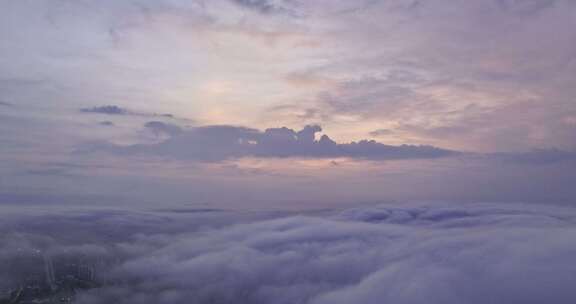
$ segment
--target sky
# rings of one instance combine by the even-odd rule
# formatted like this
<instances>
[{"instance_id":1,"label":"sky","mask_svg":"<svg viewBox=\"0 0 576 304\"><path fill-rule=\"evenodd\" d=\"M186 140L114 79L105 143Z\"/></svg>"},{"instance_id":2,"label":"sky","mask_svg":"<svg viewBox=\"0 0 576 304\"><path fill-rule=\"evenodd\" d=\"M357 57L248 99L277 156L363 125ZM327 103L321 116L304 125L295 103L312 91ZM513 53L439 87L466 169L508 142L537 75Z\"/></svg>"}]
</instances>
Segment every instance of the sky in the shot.
<instances>
[{"instance_id":1,"label":"sky","mask_svg":"<svg viewBox=\"0 0 576 304\"><path fill-rule=\"evenodd\" d=\"M408 200L573 203L576 160L576 84L576 33L576 2L568 0L434 0L430 1L408 0L218 0L206 1L160 0L102 1L86 0L2 0L0 6L0 200L4 204L41 203L99 204L132 203L192 204L236 208L266 207L271 209L320 208L337 204Z\"/></svg>"},{"instance_id":2,"label":"sky","mask_svg":"<svg viewBox=\"0 0 576 304\"><path fill-rule=\"evenodd\" d=\"M0 303L151 304L207 303L236 304L449 304L576 304L576 135L576 0L0 0Z\"/></svg>"}]
</instances>

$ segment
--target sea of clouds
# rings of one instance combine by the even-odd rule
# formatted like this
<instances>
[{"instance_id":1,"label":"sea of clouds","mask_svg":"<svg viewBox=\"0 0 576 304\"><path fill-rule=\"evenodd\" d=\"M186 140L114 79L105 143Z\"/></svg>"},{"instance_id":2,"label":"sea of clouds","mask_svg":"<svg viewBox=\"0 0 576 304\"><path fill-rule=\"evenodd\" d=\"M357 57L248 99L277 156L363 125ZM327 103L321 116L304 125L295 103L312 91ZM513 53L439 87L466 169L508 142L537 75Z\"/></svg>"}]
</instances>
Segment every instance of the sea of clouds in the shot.
<instances>
[{"instance_id":1,"label":"sea of clouds","mask_svg":"<svg viewBox=\"0 0 576 304\"><path fill-rule=\"evenodd\" d=\"M348 209L297 213L200 209L130 210L25 211L4 212L0 219L0 288L6 289L17 284L13 260L24 255L80 255L108 261L97 274L102 286L81 291L74 302L82 304L111 303L165 303L336 304L340 303L447 304L576 303L576 208L546 205L479 203L475 204L435 203L394 203Z\"/></svg>"}]
</instances>

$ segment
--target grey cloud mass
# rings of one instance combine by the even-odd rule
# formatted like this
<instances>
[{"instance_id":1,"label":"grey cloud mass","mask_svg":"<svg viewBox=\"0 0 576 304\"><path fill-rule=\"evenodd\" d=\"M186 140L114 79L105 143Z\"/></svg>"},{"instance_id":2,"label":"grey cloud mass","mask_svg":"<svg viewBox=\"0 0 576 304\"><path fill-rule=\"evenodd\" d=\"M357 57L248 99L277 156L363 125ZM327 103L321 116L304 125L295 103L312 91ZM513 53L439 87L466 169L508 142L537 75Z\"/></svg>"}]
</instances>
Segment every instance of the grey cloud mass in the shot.
<instances>
[{"instance_id":1,"label":"grey cloud mass","mask_svg":"<svg viewBox=\"0 0 576 304\"><path fill-rule=\"evenodd\" d=\"M267 14L270 13L283 13L281 12L287 13L288 9L286 6L287 3L290 3L290 1L278 0L280 1L262 0L232 0L230 1L244 7L255 10L261 13Z\"/></svg>"},{"instance_id":2,"label":"grey cloud mass","mask_svg":"<svg viewBox=\"0 0 576 304\"><path fill-rule=\"evenodd\" d=\"M90 108L84 108L80 110L81 112L88 113L97 113L101 114L118 115L127 115L131 113L131 112L126 109L113 105L106 105L104 106L98 106Z\"/></svg>"},{"instance_id":3,"label":"grey cloud mass","mask_svg":"<svg viewBox=\"0 0 576 304\"><path fill-rule=\"evenodd\" d=\"M114 123L111 121L102 121L98 123L100 124L98 125L107 126L114 126Z\"/></svg>"},{"instance_id":4,"label":"grey cloud mass","mask_svg":"<svg viewBox=\"0 0 576 304\"><path fill-rule=\"evenodd\" d=\"M314 138L322 129L316 125L309 125L298 131L284 127L267 129L263 131L248 128L231 126L208 126L191 128L157 144L139 144L128 146L122 146L110 144L95 144L88 150L105 151L123 155L143 155L158 156L181 159L208 161L218 161L228 159L247 157L280 158L290 157L319 158L329 158L346 157L362 159L387 160L402 159L423 159L447 157L457 154L458 152L431 146L409 145L392 146L369 140L365 140L349 143L337 143L324 134L318 139ZM153 129L167 131L168 125L153 123ZM170 132L174 133L173 127L169 127Z\"/></svg>"},{"instance_id":5,"label":"grey cloud mass","mask_svg":"<svg viewBox=\"0 0 576 304\"><path fill-rule=\"evenodd\" d=\"M167 123L160 121L149 121L143 126L146 128L150 130L156 135L162 135L175 136L183 132L183 130L180 126L173 124Z\"/></svg>"}]
</instances>

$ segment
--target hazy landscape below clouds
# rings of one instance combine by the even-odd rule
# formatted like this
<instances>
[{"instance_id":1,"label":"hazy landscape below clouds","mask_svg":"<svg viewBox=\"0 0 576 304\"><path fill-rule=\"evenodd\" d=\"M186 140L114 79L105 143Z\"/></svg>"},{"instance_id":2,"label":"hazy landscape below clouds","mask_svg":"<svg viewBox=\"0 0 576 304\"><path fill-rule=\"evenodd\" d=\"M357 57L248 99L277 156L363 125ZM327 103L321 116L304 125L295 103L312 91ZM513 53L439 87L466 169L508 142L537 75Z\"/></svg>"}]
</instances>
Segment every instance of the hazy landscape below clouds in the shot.
<instances>
[{"instance_id":1,"label":"hazy landscape below clouds","mask_svg":"<svg viewBox=\"0 0 576 304\"><path fill-rule=\"evenodd\" d=\"M47 256L53 261L54 282L58 282L66 276L63 259L94 261L93 285L76 290L72 303L237 303L308 303L312 304L357 303L455 304L476 303L540 303L571 304L576 297L576 264L572 263L576 250L576 208L566 206L480 203L475 204L421 203L372 204L355 208L301 212L243 211L208 209L164 209L160 210L92 209L44 210L31 208L15 210L4 207L0 221L2 227L0 257L0 296L20 285L21 276L14 273L13 265L20 259L37 257L40 267ZM28 272L44 278L45 266Z\"/></svg>"}]
</instances>

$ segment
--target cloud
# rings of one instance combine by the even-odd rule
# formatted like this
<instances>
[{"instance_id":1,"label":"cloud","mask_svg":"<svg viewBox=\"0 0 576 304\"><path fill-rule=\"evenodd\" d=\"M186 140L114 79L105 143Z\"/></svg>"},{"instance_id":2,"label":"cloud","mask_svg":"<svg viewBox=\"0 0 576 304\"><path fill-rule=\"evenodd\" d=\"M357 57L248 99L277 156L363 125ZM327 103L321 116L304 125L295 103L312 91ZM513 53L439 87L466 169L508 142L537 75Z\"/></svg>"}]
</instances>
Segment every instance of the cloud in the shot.
<instances>
[{"instance_id":1,"label":"cloud","mask_svg":"<svg viewBox=\"0 0 576 304\"><path fill-rule=\"evenodd\" d=\"M129 115L131 112L126 109L113 105L106 105L104 106L97 106L90 108L84 108L80 109L81 112L88 113L95 113L113 115Z\"/></svg>"},{"instance_id":2,"label":"cloud","mask_svg":"<svg viewBox=\"0 0 576 304\"><path fill-rule=\"evenodd\" d=\"M179 134L184 131L183 130L180 126L173 124L163 122L159 121L149 121L143 126L146 128L152 131L156 136L163 135L174 136Z\"/></svg>"},{"instance_id":3,"label":"cloud","mask_svg":"<svg viewBox=\"0 0 576 304\"><path fill-rule=\"evenodd\" d=\"M107 126L114 126L115 124L111 121L102 121L98 123L100 124L98 125Z\"/></svg>"},{"instance_id":4,"label":"cloud","mask_svg":"<svg viewBox=\"0 0 576 304\"><path fill-rule=\"evenodd\" d=\"M98 106L80 109L80 112L87 113L103 114L107 115L128 116L153 117L167 118L174 119L181 119L169 113L150 113L134 111L115 105L104 105L102 106Z\"/></svg>"},{"instance_id":5,"label":"cloud","mask_svg":"<svg viewBox=\"0 0 576 304\"><path fill-rule=\"evenodd\" d=\"M402 203L371 206L306 215L279 214L247 219L244 212L197 212L173 214L169 212L87 210L61 213L44 211L38 214L14 215L2 222L5 228L18 229L1 237L0 267L22 267L27 264L14 262L28 256L29 265L39 265L37 269L28 268L17 276L7 277L0 271L5 289L15 288L24 275L44 274L43 260L35 257L47 256L53 260L57 281L66 276L63 265L81 256L86 265L99 260L94 279L99 287L79 287L74 302L84 304L115 303L223 303L249 304L267 303L290 304L294 303L313 304L335 303L472 304L545 303L572 304L576 296L573 286L576 273L573 257L576 252L576 209L549 205L492 204ZM211 223L210 228L201 229L202 224ZM113 231L113 239L106 236Z\"/></svg>"},{"instance_id":6,"label":"cloud","mask_svg":"<svg viewBox=\"0 0 576 304\"><path fill-rule=\"evenodd\" d=\"M368 134L375 137L377 137L384 136L393 134L394 132L393 130L387 129L379 129L372 131Z\"/></svg>"},{"instance_id":7,"label":"cloud","mask_svg":"<svg viewBox=\"0 0 576 304\"><path fill-rule=\"evenodd\" d=\"M12 104L7 102L0 101L0 106L12 106Z\"/></svg>"},{"instance_id":8,"label":"cloud","mask_svg":"<svg viewBox=\"0 0 576 304\"><path fill-rule=\"evenodd\" d=\"M350 14L331 15L333 38L346 44L342 55L321 66L311 68L307 66L293 73L304 73L316 79L331 79L335 82L327 87L317 86L316 97L307 98L300 108L315 108L319 110L317 121L330 128L353 121L363 133L365 129L393 128L397 142L413 141L456 149L480 149L486 151L515 151L545 146L573 150L576 146L573 138L574 128L574 89L569 83L576 67L573 54L576 47L574 40L566 29L574 27L574 2L558 0L494 0L478 2L371 1L370 9ZM523 119L509 119L520 112Z\"/></svg>"},{"instance_id":9,"label":"cloud","mask_svg":"<svg viewBox=\"0 0 576 304\"><path fill-rule=\"evenodd\" d=\"M567 151L556 149L541 149L527 152L513 153L496 153L490 154L493 158L510 162L514 162L522 164L530 164L537 165L541 164L562 163L576 163L576 152L572 151Z\"/></svg>"},{"instance_id":10,"label":"cloud","mask_svg":"<svg viewBox=\"0 0 576 304\"><path fill-rule=\"evenodd\" d=\"M278 0L277 1L271 0L230 0L234 3L238 5L258 12L264 14L278 13L293 14L294 12L290 8L290 1Z\"/></svg>"},{"instance_id":11,"label":"cloud","mask_svg":"<svg viewBox=\"0 0 576 304\"><path fill-rule=\"evenodd\" d=\"M504 10L517 14L533 14L552 7L560 1L554 0L520 0L522 1L514 0L498 0L498 2Z\"/></svg>"},{"instance_id":12,"label":"cloud","mask_svg":"<svg viewBox=\"0 0 576 304\"><path fill-rule=\"evenodd\" d=\"M75 175L68 170L64 168L48 168L46 169L39 169L29 170L25 172L26 174L33 175L47 176L54 177L73 177L77 176Z\"/></svg>"},{"instance_id":13,"label":"cloud","mask_svg":"<svg viewBox=\"0 0 576 304\"><path fill-rule=\"evenodd\" d=\"M127 155L137 154L158 156L182 159L208 161L219 161L229 159L247 157L276 158L298 157L311 158L327 158L346 157L362 159L384 160L399 159L421 159L447 157L457 154L457 152L430 146L414 145L403 145L397 146L387 145L370 140L364 140L348 143L337 143L324 134L317 141L314 136L322 130L320 126L314 125L309 125L298 131L284 127L280 128L272 128L261 131L254 129L231 126L210 126L190 128L183 132L175 132L174 126L155 123L151 127L158 132L161 128L164 133L170 129L174 136L160 143L154 144L140 144L128 146L122 146L110 144L101 144L92 146L90 150L98 150Z\"/></svg>"}]
</instances>

